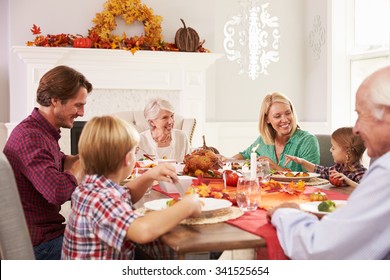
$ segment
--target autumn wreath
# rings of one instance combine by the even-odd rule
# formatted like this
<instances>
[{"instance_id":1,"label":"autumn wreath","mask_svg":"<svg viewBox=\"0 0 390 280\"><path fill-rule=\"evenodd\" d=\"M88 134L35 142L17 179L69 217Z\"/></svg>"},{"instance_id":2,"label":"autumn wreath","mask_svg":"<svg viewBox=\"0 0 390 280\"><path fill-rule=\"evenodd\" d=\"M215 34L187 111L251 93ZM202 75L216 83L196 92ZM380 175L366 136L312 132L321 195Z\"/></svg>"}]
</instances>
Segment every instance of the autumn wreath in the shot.
<instances>
[{"instance_id":1,"label":"autumn wreath","mask_svg":"<svg viewBox=\"0 0 390 280\"><path fill-rule=\"evenodd\" d=\"M93 21L96 25L91 29L90 33L94 33L98 35L103 39L108 39L114 36L111 33L117 26L115 18L120 15L127 24L132 24L135 20L144 23L145 39L150 45L157 45L162 41L161 28L162 17L157 15L153 15L153 11L145 5L141 4L140 0L108 0L105 4L104 9L101 13L97 13Z\"/></svg>"}]
</instances>

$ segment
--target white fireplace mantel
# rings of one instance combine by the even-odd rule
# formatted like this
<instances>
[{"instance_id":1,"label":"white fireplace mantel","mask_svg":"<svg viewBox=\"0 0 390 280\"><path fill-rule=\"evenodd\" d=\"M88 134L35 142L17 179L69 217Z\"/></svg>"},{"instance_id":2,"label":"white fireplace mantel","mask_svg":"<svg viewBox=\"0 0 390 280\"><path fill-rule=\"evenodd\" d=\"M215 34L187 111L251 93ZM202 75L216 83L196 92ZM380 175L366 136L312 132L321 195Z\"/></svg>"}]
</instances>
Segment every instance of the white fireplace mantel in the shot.
<instances>
[{"instance_id":1,"label":"white fireplace mantel","mask_svg":"<svg viewBox=\"0 0 390 280\"><path fill-rule=\"evenodd\" d=\"M55 48L14 46L13 51L25 62L27 69L27 86L25 99L27 111L25 113L26 117L36 105L35 101L36 93L40 78L50 69L58 65L67 65L76 69L85 75L93 85L94 89L107 95L114 91L124 92L128 91L139 94L166 92L176 92L178 97L175 108L177 113L187 117L195 117L197 121L193 145L201 146L201 136L204 132L206 117L206 98L207 94L206 79L206 70L218 59L224 54L211 53L164 52L158 51L138 51L133 55L130 51L97 49L63 48ZM87 120L95 115L110 113L120 107L124 101L109 97L100 98L97 94L93 105L88 101L89 110L81 120ZM103 102L110 100L111 106L104 104L97 105L99 98ZM134 98L128 98L125 100L134 100ZM11 108L11 110L18 110L18 108ZM143 107L138 109L142 111ZM105 107L108 111L104 111Z\"/></svg>"}]
</instances>

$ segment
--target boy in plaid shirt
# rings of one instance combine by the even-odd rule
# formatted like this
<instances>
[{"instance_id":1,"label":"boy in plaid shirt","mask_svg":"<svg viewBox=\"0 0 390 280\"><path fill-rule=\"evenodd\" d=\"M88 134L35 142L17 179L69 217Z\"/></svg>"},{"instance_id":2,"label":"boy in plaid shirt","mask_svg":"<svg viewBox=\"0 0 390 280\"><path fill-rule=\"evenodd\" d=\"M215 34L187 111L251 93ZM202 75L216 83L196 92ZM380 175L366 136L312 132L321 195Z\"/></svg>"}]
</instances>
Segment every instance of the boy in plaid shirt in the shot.
<instances>
[{"instance_id":1,"label":"boy in plaid shirt","mask_svg":"<svg viewBox=\"0 0 390 280\"><path fill-rule=\"evenodd\" d=\"M92 118L84 127L79 142L80 161L86 176L81 184L77 187L72 196L72 210L65 231L62 250L62 259L134 259L134 252L137 244L144 244L152 241L170 230L186 217L201 215L201 206L199 198L194 195L185 196L181 201L166 209L152 212L144 216L139 216L131 206L140 199L148 188L155 180L172 182L178 180L175 168L168 164L158 165L145 173L145 174L126 184L127 190L118 184L131 173L135 163L135 150L139 140L139 134L133 126L118 118L110 116Z\"/></svg>"}]
</instances>

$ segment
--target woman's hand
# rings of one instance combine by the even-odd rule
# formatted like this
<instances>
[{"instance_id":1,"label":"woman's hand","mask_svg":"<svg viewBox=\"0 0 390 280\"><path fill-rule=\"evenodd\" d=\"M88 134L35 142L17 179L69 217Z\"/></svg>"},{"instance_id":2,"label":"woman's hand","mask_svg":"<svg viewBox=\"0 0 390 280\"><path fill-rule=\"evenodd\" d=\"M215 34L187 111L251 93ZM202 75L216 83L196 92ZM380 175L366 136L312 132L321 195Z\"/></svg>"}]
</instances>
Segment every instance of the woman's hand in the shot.
<instances>
[{"instance_id":1,"label":"woman's hand","mask_svg":"<svg viewBox=\"0 0 390 280\"><path fill-rule=\"evenodd\" d=\"M224 156L220 154L216 154L217 158L222 162L230 161L239 160L244 160L244 158L241 154L237 154L229 158Z\"/></svg>"},{"instance_id":2,"label":"woman's hand","mask_svg":"<svg viewBox=\"0 0 390 280\"><path fill-rule=\"evenodd\" d=\"M284 169L281 167L271 159L269 157L263 156L259 156L258 158L257 156L257 161L263 160L261 161L267 161L269 164L271 170L275 170L280 171Z\"/></svg>"}]
</instances>

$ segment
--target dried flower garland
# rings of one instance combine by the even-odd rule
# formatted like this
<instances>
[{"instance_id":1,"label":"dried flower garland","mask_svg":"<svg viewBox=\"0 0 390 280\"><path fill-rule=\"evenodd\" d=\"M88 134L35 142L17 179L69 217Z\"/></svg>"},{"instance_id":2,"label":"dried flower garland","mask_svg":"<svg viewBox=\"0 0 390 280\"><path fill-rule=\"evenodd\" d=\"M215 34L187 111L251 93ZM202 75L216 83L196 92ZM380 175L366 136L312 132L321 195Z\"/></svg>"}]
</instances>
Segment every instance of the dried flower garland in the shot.
<instances>
[{"instance_id":1,"label":"dried flower garland","mask_svg":"<svg viewBox=\"0 0 390 280\"><path fill-rule=\"evenodd\" d=\"M108 0L104 5L104 9L101 13L97 13L93 21L94 25L88 32L88 37L91 41L91 48L116 49L130 50L133 53L138 50L179 51L175 43L167 43L162 40L162 29L161 27L162 17L157 15L153 15L153 11L145 5L139 0ZM31 30L36 37L33 41L28 41L27 46L62 47L71 46L80 48L80 44L75 44L79 38L83 38L83 35L60 34L43 36L39 27L34 24ZM117 26L116 19L119 15L127 24L131 24L135 21L143 22L145 34L141 36L136 36L128 38L125 32L122 36L111 34ZM203 47L204 41L199 44L198 52L211 52Z\"/></svg>"}]
</instances>

